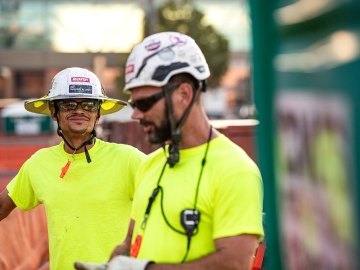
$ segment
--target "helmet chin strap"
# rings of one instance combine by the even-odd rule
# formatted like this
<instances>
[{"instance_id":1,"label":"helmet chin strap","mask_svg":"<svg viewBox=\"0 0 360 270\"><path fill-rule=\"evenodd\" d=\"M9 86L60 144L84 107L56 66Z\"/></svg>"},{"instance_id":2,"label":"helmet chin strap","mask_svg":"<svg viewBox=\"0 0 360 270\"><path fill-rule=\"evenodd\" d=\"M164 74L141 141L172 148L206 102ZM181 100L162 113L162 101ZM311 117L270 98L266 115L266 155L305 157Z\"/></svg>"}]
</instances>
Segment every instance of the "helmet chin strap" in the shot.
<instances>
[{"instance_id":1,"label":"helmet chin strap","mask_svg":"<svg viewBox=\"0 0 360 270\"><path fill-rule=\"evenodd\" d=\"M84 147L85 155L88 163L91 163L91 159L88 151L86 145L91 145L95 142L96 138L96 132L94 128L92 132L90 138L80 145L80 147L76 148L71 145L66 139L59 125L58 124L57 134L63 139L67 146L73 150L75 154L80 148Z\"/></svg>"},{"instance_id":2,"label":"helmet chin strap","mask_svg":"<svg viewBox=\"0 0 360 270\"><path fill-rule=\"evenodd\" d=\"M172 102L171 97L172 93L174 89L169 89L169 84L164 86L164 90L166 102L168 113L168 118L170 123L171 133L171 139L170 137L171 142L169 146L169 155L167 159L167 163L169 164L170 168L174 167L176 163L178 163L180 159L179 146L181 135L180 131L186 120L194 103L194 102L204 86L204 82L200 81L198 89L196 89L191 101L178 122L176 120L174 115Z\"/></svg>"},{"instance_id":3,"label":"helmet chin strap","mask_svg":"<svg viewBox=\"0 0 360 270\"><path fill-rule=\"evenodd\" d=\"M91 145L95 142L96 138L95 124L93 129L94 130L92 130L90 138L81 144L80 147L76 148L69 143L66 139L60 127L58 116L58 109L56 105L55 108L55 113L58 126L57 130L57 134L63 139L67 146L73 150L75 154L80 148L84 147L84 150L87 162L90 163L91 163L91 159L88 151L86 145Z\"/></svg>"}]
</instances>

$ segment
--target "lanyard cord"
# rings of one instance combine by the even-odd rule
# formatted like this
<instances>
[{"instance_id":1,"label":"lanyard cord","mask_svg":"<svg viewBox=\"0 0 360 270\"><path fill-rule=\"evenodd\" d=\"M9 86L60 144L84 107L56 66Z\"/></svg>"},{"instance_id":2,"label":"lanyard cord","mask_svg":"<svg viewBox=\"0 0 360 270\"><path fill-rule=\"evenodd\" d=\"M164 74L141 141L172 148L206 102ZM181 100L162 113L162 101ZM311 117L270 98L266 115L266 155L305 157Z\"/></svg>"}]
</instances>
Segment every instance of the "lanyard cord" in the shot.
<instances>
[{"instance_id":1,"label":"lanyard cord","mask_svg":"<svg viewBox=\"0 0 360 270\"><path fill-rule=\"evenodd\" d=\"M194 204L194 209L196 209L197 202L199 190L200 183L202 176L203 170L205 166L207 156L209 148L210 142L212 135L212 126L210 126L209 134L206 147L205 153L201 163L201 168L196 189Z\"/></svg>"},{"instance_id":2,"label":"lanyard cord","mask_svg":"<svg viewBox=\"0 0 360 270\"><path fill-rule=\"evenodd\" d=\"M143 221L140 227L144 231L153 203L160 191L161 195L160 204L161 208L161 212L165 222L172 230L180 234L187 236L187 247L185 255L181 262L184 262L187 256L190 249L191 237L199 232L196 227L194 233L190 235L186 232L177 229L172 225L170 223L165 214L163 203L164 193L163 189L160 185L161 180L168 162L166 161L159 176L156 187L153 191L149 199L144 216ZM196 210L199 188L203 172L205 166L212 134L212 126L210 126L209 134L205 151L203 158L201 162L201 167L197 183L195 196L194 203L194 210Z\"/></svg>"},{"instance_id":3,"label":"lanyard cord","mask_svg":"<svg viewBox=\"0 0 360 270\"><path fill-rule=\"evenodd\" d=\"M206 158L208 153L210 142L212 135L212 126L210 126L209 134L205 152L204 156L201 163L201 168L200 172L196 189L194 204L194 206L193 210L197 211L196 209L198 196L199 192L199 189L202 176L203 170L205 166L206 162ZM181 263L184 263L187 257L190 250L192 236L198 233L198 225L195 226L194 231L188 232L190 231L186 230L185 234L187 237L187 246L186 251Z\"/></svg>"},{"instance_id":4,"label":"lanyard cord","mask_svg":"<svg viewBox=\"0 0 360 270\"><path fill-rule=\"evenodd\" d=\"M151 209L154 201L155 201L156 197L161 189L162 189L160 185L159 185L164 172L167 164L167 161L166 161L163 167L160 175L158 179L156 187L153 191L149 199L144 216L141 226L141 229L144 230L146 225L147 220L150 214Z\"/></svg>"}]
</instances>

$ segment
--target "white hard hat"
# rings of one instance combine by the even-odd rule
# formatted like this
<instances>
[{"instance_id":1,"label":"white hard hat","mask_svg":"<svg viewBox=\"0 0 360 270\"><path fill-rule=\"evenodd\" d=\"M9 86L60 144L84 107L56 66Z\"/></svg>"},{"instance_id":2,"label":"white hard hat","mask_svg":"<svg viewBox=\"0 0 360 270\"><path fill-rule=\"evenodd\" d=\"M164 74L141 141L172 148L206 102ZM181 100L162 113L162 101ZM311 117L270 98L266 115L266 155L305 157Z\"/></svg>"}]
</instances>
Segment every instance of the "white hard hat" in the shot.
<instances>
[{"instance_id":1,"label":"white hard hat","mask_svg":"<svg viewBox=\"0 0 360 270\"><path fill-rule=\"evenodd\" d=\"M56 74L52 81L51 88L46 96L38 99L28 100L25 101L25 107L28 111L40 114L50 115L49 104L50 101L65 99L92 99L101 100L100 113L102 115L113 113L120 110L128 104L123 101L107 97L97 76L92 72L86 69L77 67L73 67L71 68L67 68Z\"/></svg>"},{"instance_id":2,"label":"white hard hat","mask_svg":"<svg viewBox=\"0 0 360 270\"><path fill-rule=\"evenodd\" d=\"M192 38L184 34L176 32L161 32L147 37L140 43L134 47L129 56L126 64L125 77L125 85L124 92L131 90L133 88L143 86L154 86L161 87L168 83L169 79L174 75L182 73L186 73L190 74L199 81L207 79L210 75L209 67L201 50Z\"/></svg>"}]
</instances>

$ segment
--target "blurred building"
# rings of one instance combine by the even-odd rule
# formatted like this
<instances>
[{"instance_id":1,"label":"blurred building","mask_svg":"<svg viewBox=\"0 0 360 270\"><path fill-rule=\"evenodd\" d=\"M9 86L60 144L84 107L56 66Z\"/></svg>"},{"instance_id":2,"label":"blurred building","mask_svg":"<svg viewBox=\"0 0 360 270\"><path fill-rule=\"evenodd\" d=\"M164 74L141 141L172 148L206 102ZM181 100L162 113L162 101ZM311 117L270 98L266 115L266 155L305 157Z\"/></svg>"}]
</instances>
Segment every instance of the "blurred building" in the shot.
<instances>
[{"instance_id":1,"label":"blurred building","mask_svg":"<svg viewBox=\"0 0 360 270\"><path fill-rule=\"evenodd\" d=\"M0 99L18 98L23 99L41 96L47 93L51 78L61 69L72 66L84 67L94 71L100 78L108 95L112 97L119 97L122 93L116 78L122 73L126 55L133 46L142 39L144 16L152 13L157 6L165 2L165 0L105 1L86 0L78 1L19 0L15 1L0 1ZM246 0L198 0L193 3L204 13L207 20L230 41L230 47L232 55L228 73L224 76L223 87L228 105L227 109L236 110L235 115L238 111L237 105L244 95L241 90L244 81L248 79L250 42L248 5ZM234 115L232 110L227 115Z\"/></svg>"}]
</instances>

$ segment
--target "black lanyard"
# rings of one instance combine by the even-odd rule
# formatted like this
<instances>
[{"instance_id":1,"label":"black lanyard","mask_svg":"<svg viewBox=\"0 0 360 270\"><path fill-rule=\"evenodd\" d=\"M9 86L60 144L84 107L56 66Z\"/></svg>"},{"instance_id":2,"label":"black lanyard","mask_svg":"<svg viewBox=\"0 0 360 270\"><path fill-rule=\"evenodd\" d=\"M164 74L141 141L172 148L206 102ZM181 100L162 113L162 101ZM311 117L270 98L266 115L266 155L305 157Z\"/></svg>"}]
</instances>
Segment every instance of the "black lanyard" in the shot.
<instances>
[{"instance_id":1,"label":"black lanyard","mask_svg":"<svg viewBox=\"0 0 360 270\"><path fill-rule=\"evenodd\" d=\"M144 232L146 225L151 209L156 198L159 193L163 193L163 190L160 184L163 175L168 162L166 161L162 169L155 188L152 192L147 205L142 223L140 227ZM197 183L195 196L194 203L194 208L190 209L196 211L199 188L203 172L206 162L206 160L212 135L212 126L210 126L209 134L208 138L205 152L203 158L201 162L201 167ZM161 209L163 217L166 223L170 228L176 232L187 236L188 241L187 242L187 248L186 253L182 261L183 263L186 258L190 248L191 237L197 233L197 223L190 235L188 231L181 231L172 226L166 217L163 207L163 196L161 196Z\"/></svg>"}]
</instances>

